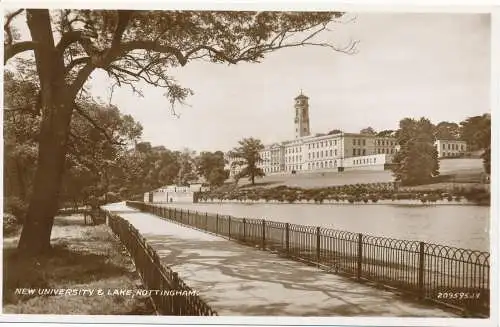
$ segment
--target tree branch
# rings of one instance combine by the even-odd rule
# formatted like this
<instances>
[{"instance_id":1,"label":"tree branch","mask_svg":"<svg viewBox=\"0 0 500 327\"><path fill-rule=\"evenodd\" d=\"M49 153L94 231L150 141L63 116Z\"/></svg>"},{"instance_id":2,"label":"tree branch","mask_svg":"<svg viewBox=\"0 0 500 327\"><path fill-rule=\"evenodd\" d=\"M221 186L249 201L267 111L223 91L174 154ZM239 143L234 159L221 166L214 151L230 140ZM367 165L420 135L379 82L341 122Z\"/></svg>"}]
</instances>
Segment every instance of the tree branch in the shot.
<instances>
[{"instance_id":1,"label":"tree branch","mask_svg":"<svg viewBox=\"0 0 500 327\"><path fill-rule=\"evenodd\" d=\"M26 51L31 50L35 50L36 46L36 42L30 41L23 41L18 43L7 45L7 43L4 47L4 65L11 58L20 53Z\"/></svg>"},{"instance_id":2,"label":"tree branch","mask_svg":"<svg viewBox=\"0 0 500 327\"><path fill-rule=\"evenodd\" d=\"M91 59L90 57L80 57L73 60L66 66L65 73L66 74L72 70L75 66L82 64L89 63Z\"/></svg>"},{"instance_id":3,"label":"tree branch","mask_svg":"<svg viewBox=\"0 0 500 327\"><path fill-rule=\"evenodd\" d=\"M76 96L79 91L83 86L87 80L88 78L95 68L94 64L90 61L78 72L77 76L71 85L69 89L70 93L69 95L73 98Z\"/></svg>"},{"instance_id":4,"label":"tree branch","mask_svg":"<svg viewBox=\"0 0 500 327\"><path fill-rule=\"evenodd\" d=\"M129 22L133 12L132 10L119 10L118 13L118 21L112 41L111 47L111 51L118 49L124 32Z\"/></svg>"},{"instance_id":5,"label":"tree branch","mask_svg":"<svg viewBox=\"0 0 500 327\"><path fill-rule=\"evenodd\" d=\"M4 25L4 31L6 32L7 36L6 44L8 45L12 45L13 39L12 32L10 28L10 25L13 19L22 12L25 10L23 9L19 9L14 12L10 14L7 15L5 24Z\"/></svg>"},{"instance_id":6,"label":"tree branch","mask_svg":"<svg viewBox=\"0 0 500 327\"><path fill-rule=\"evenodd\" d=\"M115 141L107 132L102 126L101 126L91 117L81 108L75 103L74 102L74 107L77 113L84 118L95 128L100 131L107 140L109 142L112 144L119 145L127 145L124 143Z\"/></svg>"},{"instance_id":7,"label":"tree branch","mask_svg":"<svg viewBox=\"0 0 500 327\"><path fill-rule=\"evenodd\" d=\"M60 55L64 52L66 48L70 46L72 44L81 40L84 33L83 31L70 31L68 32L63 34L60 41L59 42L56 47L56 49Z\"/></svg>"}]
</instances>

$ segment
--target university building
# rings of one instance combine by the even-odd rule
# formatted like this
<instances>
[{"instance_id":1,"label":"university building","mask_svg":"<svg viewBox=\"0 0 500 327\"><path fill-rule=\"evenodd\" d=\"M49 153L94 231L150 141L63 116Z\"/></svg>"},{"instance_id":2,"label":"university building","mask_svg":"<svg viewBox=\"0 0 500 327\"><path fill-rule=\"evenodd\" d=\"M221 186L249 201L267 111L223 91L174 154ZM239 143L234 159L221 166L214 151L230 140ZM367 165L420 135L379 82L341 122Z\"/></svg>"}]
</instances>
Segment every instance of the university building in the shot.
<instances>
[{"instance_id":1,"label":"university building","mask_svg":"<svg viewBox=\"0 0 500 327\"><path fill-rule=\"evenodd\" d=\"M343 133L345 132L311 135L310 129L308 96L301 94L294 99L295 117L294 121L295 139L266 145L260 154L262 161L259 165L267 175L280 174L288 174L333 171L341 171L354 169L365 170L385 170L392 162L392 157L396 153L397 143L395 137L380 137L373 135L354 133ZM231 166L232 158L227 157L230 169L230 177L240 172L241 167Z\"/></svg>"},{"instance_id":2,"label":"university building","mask_svg":"<svg viewBox=\"0 0 500 327\"><path fill-rule=\"evenodd\" d=\"M437 149L439 158L447 158L458 157L464 155L467 151L467 145L465 141L453 140L436 140L435 145Z\"/></svg>"}]
</instances>

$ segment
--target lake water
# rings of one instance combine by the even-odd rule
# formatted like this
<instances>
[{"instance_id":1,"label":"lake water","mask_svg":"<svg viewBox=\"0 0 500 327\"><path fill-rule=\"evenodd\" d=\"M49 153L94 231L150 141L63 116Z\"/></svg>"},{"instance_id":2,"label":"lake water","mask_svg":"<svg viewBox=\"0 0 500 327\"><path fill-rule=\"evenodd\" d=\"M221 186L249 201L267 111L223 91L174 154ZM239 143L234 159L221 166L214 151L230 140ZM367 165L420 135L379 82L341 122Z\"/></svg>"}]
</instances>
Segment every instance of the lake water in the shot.
<instances>
[{"instance_id":1,"label":"lake water","mask_svg":"<svg viewBox=\"0 0 500 327\"><path fill-rule=\"evenodd\" d=\"M184 204L171 204L167 206L211 213L217 213L242 218L253 218L324 227L340 230L401 239L422 241L482 251L489 251L490 207L486 206L462 205L414 205L393 203L389 204L363 205L339 204L287 204L265 203L244 204L236 203L198 203Z\"/></svg>"}]
</instances>

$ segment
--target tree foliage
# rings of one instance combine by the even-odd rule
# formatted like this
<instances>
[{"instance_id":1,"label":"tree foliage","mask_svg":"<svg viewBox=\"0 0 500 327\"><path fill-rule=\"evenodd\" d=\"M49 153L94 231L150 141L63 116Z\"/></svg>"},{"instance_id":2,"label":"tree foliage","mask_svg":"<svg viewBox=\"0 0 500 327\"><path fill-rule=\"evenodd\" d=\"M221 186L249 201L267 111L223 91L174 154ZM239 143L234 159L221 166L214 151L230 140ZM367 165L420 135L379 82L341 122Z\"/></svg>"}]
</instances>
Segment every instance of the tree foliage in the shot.
<instances>
[{"instance_id":1,"label":"tree foliage","mask_svg":"<svg viewBox=\"0 0 500 327\"><path fill-rule=\"evenodd\" d=\"M484 115L470 117L460 123L460 139L466 141L469 147L469 151L474 151L483 150L489 147L491 143L491 114L482 114Z\"/></svg>"},{"instance_id":2,"label":"tree foliage","mask_svg":"<svg viewBox=\"0 0 500 327\"><path fill-rule=\"evenodd\" d=\"M376 136L381 137L391 137L395 135L395 131L393 130L383 130L379 132L376 135Z\"/></svg>"},{"instance_id":3,"label":"tree foliage","mask_svg":"<svg viewBox=\"0 0 500 327\"><path fill-rule=\"evenodd\" d=\"M360 130L360 134L372 135L376 135L377 134L375 130L371 127L367 127L365 128L364 128Z\"/></svg>"},{"instance_id":4,"label":"tree foliage","mask_svg":"<svg viewBox=\"0 0 500 327\"><path fill-rule=\"evenodd\" d=\"M403 185L415 185L429 182L431 178L439 174L439 168L438 153L434 143L433 126L429 120L425 118L418 120L406 118L400 121L399 129L396 133L397 142L400 146L400 150L395 154L394 159L395 166L393 169L394 175L397 181L401 181Z\"/></svg>"},{"instance_id":5,"label":"tree foliage","mask_svg":"<svg viewBox=\"0 0 500 327\"><path fill-rule=\"evenodd\" d=\"M225 180L229 177L229 171L225 170L226 161L224 157L224 153L220 151L214 152L201 152L199 156L196 159L196 170L198 174L204 178L206 182L213 186L219 186L223 184Z\"/></svg>"},{"instance_id":6,"label":"tree foliage","mask_svg":"<svg viewBox=\"0 0 500 327\"><path fill-rule=\"evenodd\" d=\"M255 182L255 178L265 176L264 171L257 166L263 161L259 153L264 149L264 146L260 140L253 138L246 138L238 142L240 146L235 148L228 154L234 159L232 163L233 166L238 166L242 167L240 172L237 175L237 179L244 177L248 177L248 178L254 186Z\"/></svg>"},{"instance_id":7,"label":"tree foliage","mask_svg":"<svg viewBox=\"0 0 500 327\"><path fill-rule=\"evenodd\" d=\"M330 131L327 133L329 135L342 133L342 130L338 129L334 129Z\"/></svg>"},{"instance_id":8,"label":"tree foliage","mask_svg":"<svg viewBox=\"0 0 500 327\"><path fill-rule=\"evenodd\" d=\"M460 127L457 123L444 121L439 123L435 126L434 133L434 135L437 140L458 140L460 136Z\"/></svg>"},{"instance_id":9,"label":"tree foliage","mask_svg":"<svg viewBox=\"0 0 500 327\"><path fill-rule=\"evenodd\" d=\"M68 9L50 11L46 9L20 9L6 14L4 29L4 63L19 54L28 51L33 51L35 60L27 61L25 67L18 63L16 68L36 70L36 74L26 74L38 88L34 104L24 109L41 117L38 145L37 165L27 217L18 246L26 254L36 254L50 250L50 236L54 216L57 210L71 130L70 125L75 111L81 114L84 110L78 109L85 95L85 84L95 70L103 70L117 86L128 86L135 92L141 95L140 82L165 89L165 95L173 111L175 103L183 103L192 92L189 88L181 86L170 74L170 68L184 66L193 61L200 60L216 63L236 64L242 62L259 62L267 54L279 49L306 46L315 46L339 52L354 53L355 42L340 46L318 40L318 36L332 27L330 23L341 22L342 12L271 12L151 11L129 10L90 10ZM25 14L30 39L22 40L11 22ZM111 143L112 138L101 127L101 131Z\"/></svg>"}]
</instances>

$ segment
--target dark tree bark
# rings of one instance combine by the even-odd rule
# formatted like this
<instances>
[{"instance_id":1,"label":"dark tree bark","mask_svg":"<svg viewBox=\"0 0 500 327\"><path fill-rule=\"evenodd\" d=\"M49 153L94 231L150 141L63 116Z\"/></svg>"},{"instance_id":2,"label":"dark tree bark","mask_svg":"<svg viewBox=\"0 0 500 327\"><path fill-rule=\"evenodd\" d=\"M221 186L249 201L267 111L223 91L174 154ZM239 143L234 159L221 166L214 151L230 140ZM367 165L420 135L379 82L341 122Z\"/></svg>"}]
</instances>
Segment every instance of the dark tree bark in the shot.
<instances>
[{"instance_id":1,"label":"dark tree bark","mask_svg":"<svg viewBox=\"0 0 500 327\"><path fill-rule=\"evenodd\" d=\"M57 212L59 195L65 163L66 146L68 138L70 122L73 109L73 100L64 80L64 63L61 57L56 55L48 10L28 10L27 15L27 20L33 41L38 45L35 51L36 64L40 80L42 103L42 114L44 118L41 125L39 140L38 164L35 176L34 187L28 211L18 246L21 253L28 255L38 255L50 250L50 238L54 217Z\"/></svg>"}]
</instances>

